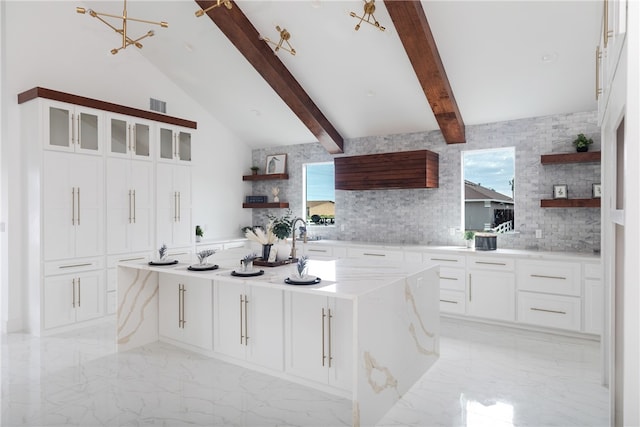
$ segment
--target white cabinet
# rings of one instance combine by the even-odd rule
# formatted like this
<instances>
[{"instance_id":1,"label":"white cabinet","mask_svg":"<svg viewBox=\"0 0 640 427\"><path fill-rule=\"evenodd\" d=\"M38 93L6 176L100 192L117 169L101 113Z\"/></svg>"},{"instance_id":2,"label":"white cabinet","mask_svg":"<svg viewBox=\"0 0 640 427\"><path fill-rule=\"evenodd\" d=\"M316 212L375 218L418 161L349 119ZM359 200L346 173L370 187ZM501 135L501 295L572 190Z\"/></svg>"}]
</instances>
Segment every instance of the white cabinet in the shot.
<instances>
[{"instance_id":1,"label":"white cabinet","mask_svg":"<svg viewBox=\"0 0 640 427\"><path fill-rule=\"evenodd\" d=\"M163 273L159 275L159 332L160 336L166 337L183 343L210 350L212 349L213 332L212 317L212 280L180 276Z\"/></svg>"},{"instance_id":2,"label":"white cabinet","mask_svg":"<svg viewBox=\"0 0 640 427\"><path fill-rule=\"evenodd\" d=\"M103 159L98 157L51 151L45 151L43 165L43 235L44 259L48 260L95 256L103 254L103 235L104 231L103 220L104 213L103 190Z\"/></svg>"},{"instance_id":3,"label":"white cabinet","mask_svg":"<svg viewBox=\"0 0 640 427\"><path fill-rule=\"evenodd\" d=\"M98 110L52 101L43 102L44 135L44 149L98 155L102 153L103 139L103 127L104 113Z\"/></svg>"},{"instance_id":4,"label":"white cabinet","mask_svg":"<svg viewBox=\"0 0 640 427\"><path fill-rule=\"evenodd\" d=\"M569 330L581 330L581 288L581 266L580 262L537 260L528 260L518 260L517 268L518 280L518 321L523 323Z\"/></svg>"},{"instance_id":5,"label":"white cabinet","mask_svg":"<svg viewBox=\"0 0 640 427\"><path fill-rule=\"evenodd\" d=\"M170 247L190 246L194 232L191 226L191 170L189 166L158 163L156 177L156 233L157 239L156 244L159 248L163 243Z\"/></svg>"},{"instance_id":6,"label":"white cabinet","mask_svg":"<svg viewBox=\"0 0 640 427\"><path fill-rule=\"evenodd\" d=\"M107 161L107 237L107 254L113 254L151 250L153 246L153 164L149 162L109 157Z\"/></svg>"},{"instance_id":7,"label":"white cabinet","mask_svg":"<svg viewBox=\"0 0 640 427\"><path fill-rule=\"evenodd\" d=\"M277 371L282 371L284 362L283 323L283 291L261 287L241 284L237 282L216 281L214 287L215 338L214 350L219 353L243 360Z\"/></svg>"},{"instance_id":8,"label":"white cabinet","mask_svg":"<svg viewBox=\"0 0 640 427\"><path fill-rule=\"evenodd\" d=\"M192 154L192 135L190 130L163 124L158 126L158 132L159 146L157 159L161 162L165 162L176 163L174 162L190 163Z\"/></svg>"},{"instance_id":9,"label":"white cabinet","mask_svg":"<svg viewBox=\"0 0 640 427\"><path fill-rule=\"evenodd\" d=\"M114 114L107 114L107 154L112 157L130 158L149 161L153 160L153 152L155 137L154 132L155 126L153 122L148 121L141 119L127 116Z\"/></svg>"},{"instance_id":10,"label":"white cabinet","mask_svg":"<svg viewBox=\"0 0 640 427\"><path fill-rule=\"evenodd\" d=\"M465 314L466 310L466 259L465 255L429 253L423 253L423 262L429 266L435 265L439 265L440 305L440 311L445 312L459 314Z\"/></svg>"},{"instance_id":11,"label":"white cabinet","mask_svg":"<svg viewBox=\"0 0 640 427\"><path fill-rule=\"evenodd\" d=\"M48 329L72 324L101 317L104 313L104 270L84 271L65 275L44 277L44 328Z\"/></svg>"},{"instance_id":12,"label":"white cabinet","mask_svg":"<svg viewBox=\"0 0 640 427\"><path fill-rule=\"evenodd\" d=\"M474 316L498 320L515 321L515 295L516 291L515 278L513 271L513 260L483 257L469 257L468 264L467 314Z\"/></svg>"},{"instance_id":13,"label":"white cabinet","mask_svg":"<svg viewBox=\"0 0 640 427\"><path fill-rule=\"evenodd\" d=\"M353 368L352 364L354 339L353 318L353 309L351 301L342 299L297 292L285 292L285 328L286 362L285 371L297 376L346 391L351 391Z\"/></svg>"},{"instance_id":14,"label":"white cabinet","mask_svg":"<svg viewBox=\"0 0 640 427\"><path fill-rule=\"evenodd\" d=\"M584 322L583 329L585 333L602 334L604 321L604 289L602 281L602 277L601 264L587 263L584 266Z\"/></svg>"}]
</instances>

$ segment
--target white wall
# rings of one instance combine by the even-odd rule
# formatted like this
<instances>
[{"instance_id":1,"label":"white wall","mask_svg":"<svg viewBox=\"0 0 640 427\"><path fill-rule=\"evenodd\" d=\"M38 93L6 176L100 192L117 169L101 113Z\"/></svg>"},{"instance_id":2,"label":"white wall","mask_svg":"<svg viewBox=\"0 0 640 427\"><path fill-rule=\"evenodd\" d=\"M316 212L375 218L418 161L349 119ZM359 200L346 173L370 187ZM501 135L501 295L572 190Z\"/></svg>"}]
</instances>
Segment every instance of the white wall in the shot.
<instances>
[{"instance_id":1,"label":"white wall","mask_svg":"<svg viewBox=\"0 0 640 427\"><path fill-rule=\"evenodd\" d=\"M1 97L2 105L2 148L0 158L2 162L2 209L0 221L7 221L7 232L2 234L3 246L1 272L7 272L2 277L4 310L2 310L2 323L9 331L22 329L22 315L27 298L23 291L24 269L29 267L24 255L27 251L21 237L26 227L23 210L25 189L22 184L24 153L20 145L20 109L17 103L17 94L36 86L44 87L141 109L148 110L150 96L167 102L167 114L198 122L198 129L193 136L193 224L207 224L207 238L240 236L240 225L250 223L251 213L241 207L246 186L240 181L250 165L251 155L249 147L184 93L132 47L113 56L108 51L118 39L106 26L103 33L83 30L87 25L95 26L96 22L74 12L76 3L65 1L46 1L40 2L6 1L1 38L10 42L2 52L3 82ZM79 17L72 25L59 25L70 20L68 16ZM154 43L153 37L146 43Z\"/></svg>"}]
</instances>

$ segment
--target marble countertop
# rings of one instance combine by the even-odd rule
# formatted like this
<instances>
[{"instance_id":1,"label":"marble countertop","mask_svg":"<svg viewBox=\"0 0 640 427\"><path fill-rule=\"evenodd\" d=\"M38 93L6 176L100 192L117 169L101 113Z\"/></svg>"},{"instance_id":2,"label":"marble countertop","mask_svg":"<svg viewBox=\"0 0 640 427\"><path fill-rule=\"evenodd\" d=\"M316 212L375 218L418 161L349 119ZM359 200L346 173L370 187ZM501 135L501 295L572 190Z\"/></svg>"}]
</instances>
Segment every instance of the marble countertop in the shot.
<instances>
[{"instance_id":1,"label":"marble countertop","mask_svg":"<svg viewBox=\"0 0 640 427\"><path fill-rule=\"evenodd\" d=\"M419 252L439 252L466 255L483 256L500 256L536 259L558 260L560 258L564 260L589 261L600 261L600 254L573 252L563 252L528 250L514 249L503 249L499 248L492 251L483 251L463 246L433 246L413 244L380 244L372 242L343 241L337 240L320 240L318 241L310 241L305 245L324 245L348 247L355 247L374 248L382 250L414 251ZM304 243L300 242L296 242L296 247L301 247Z\"/></svg>"},{"instance_id":2,"label":"marble countertop","mask_svg":"<svg viewBox=\"0 0 640 427\"><path fill-rule=\"evenodd\" d=\"M283 281L294 274L295 264L291 264L277 267L254 267L265 272L262 276L244 277L232 276L231 272L240 268L239 260L248 253L246 248L237 248L218 252L207 261L220 267L216 270L204 271L188 271L189 263L181 263L165 266L154 266L141 261L121 262L119 266L207 279L212 280L220 280L273 288L280 288L284 290L311 293L325 293L329 296L352 299L393 283L430 268L419 263L387 262L377 260L361 259L308 260L308 274L321 278L321 283L314 285L293 285L287 284Z\"/></svg>"}]
</instances>

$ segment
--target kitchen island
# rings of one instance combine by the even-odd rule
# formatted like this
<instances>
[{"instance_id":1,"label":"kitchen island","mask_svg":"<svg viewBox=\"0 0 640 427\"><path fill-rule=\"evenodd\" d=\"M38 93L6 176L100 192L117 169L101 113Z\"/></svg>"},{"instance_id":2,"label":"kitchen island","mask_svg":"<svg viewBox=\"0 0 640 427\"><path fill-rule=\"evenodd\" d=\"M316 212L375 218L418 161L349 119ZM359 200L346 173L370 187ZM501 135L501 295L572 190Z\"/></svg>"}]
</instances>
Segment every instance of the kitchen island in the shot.
<instances>
[{"instance_id":1,"label":"kitchen island","mask_svg":"<svg viewBox=\"0 0 640 427\"><path fill-rule=\"evenodd\" d=\"M248 249L234 249L220 252L209 260L220 268L210 271L190 271L188 262L165 266L152 266L145 262L127 262L118 265L118 286L117 343L119 352L160 340L188 349L341 396L352 401L353 425L374 425L435 362L439 355L439 308L438 268L409 263L389 263L354 259L310 260L308 274L322 278L321 283L313 285L288 285L283 281L293 274L294 266L260 267L265 273L254 277L238 277L231 275Z\"/></svg>"}]
</instances>

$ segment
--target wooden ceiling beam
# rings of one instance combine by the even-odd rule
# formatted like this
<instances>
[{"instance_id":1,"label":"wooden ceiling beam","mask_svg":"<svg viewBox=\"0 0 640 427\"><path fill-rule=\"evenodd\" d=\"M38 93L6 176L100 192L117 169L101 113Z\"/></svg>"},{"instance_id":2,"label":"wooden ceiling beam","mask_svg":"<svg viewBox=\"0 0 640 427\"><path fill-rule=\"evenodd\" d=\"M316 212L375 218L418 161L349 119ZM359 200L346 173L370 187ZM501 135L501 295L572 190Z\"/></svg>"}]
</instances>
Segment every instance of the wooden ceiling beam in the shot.
<instances>
[{"instance_id":1,"label":"wooden ceiling beam","mask_svg":"<svg viewBox=\"0 0 640 427\"><path fill-rule=\"evenodd\" d=\"M223 6L215 8L207 12L208 16L218 27L298 117L317 139L322 146L331 154L343 153L343 138L320 110L298 82L265 42L259 39L259 33L235 2L231 1L233 8L229 9ZM200 8L205 9L217 2L213 1L194 0Z\"/></svg>"},{"instance_id":2,"label":"wooden ceiling beam","mask_svg":"<svg viewBox=\"0 0 640 427\"><path fill-rule=\"evenodd\" d=\"M420 1L415 0L384 0L385 5L392 20L434 114L445 140L449 144L466 142L465 127L443 65L432 33Z\"/></svg>"}]
</instances>

